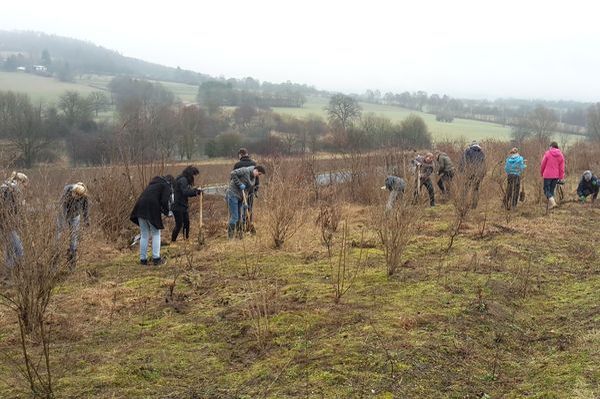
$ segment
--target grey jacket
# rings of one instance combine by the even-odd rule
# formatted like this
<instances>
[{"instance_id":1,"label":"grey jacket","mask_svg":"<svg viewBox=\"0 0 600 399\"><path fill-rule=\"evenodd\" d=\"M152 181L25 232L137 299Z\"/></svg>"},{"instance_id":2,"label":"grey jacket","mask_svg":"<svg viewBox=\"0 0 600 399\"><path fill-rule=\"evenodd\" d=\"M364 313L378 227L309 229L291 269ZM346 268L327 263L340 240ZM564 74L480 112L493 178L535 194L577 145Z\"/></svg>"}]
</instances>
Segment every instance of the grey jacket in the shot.
<instances>
[{"instance_id":1,"label":"grey jacket","mask_svg":"<svg viewBox=\"0 0 600 399\"><path fill-rule=\"evenodd\" d=\"M243 199L242 192L240 187L242 184L246 186L245 190L247 193L252 191L256 183L256 179L253 173L255 166L249 166L233 170L230 175L230 183L228 188L228 192L241 200Z\"/></svg>"},{"instance_id":2,"label":"grey jacket","mask_svg":"<svg viewBox=\"0 0 600 399\"><path fill-rule=\"evenodd\" d=\"M453 174L455 170L455 168L452 161L449 156L445 153L444 154L443 152L439 154L437 159L438 163L438 173L439 175L446 174Z\"/></svg>"}]
</instances>

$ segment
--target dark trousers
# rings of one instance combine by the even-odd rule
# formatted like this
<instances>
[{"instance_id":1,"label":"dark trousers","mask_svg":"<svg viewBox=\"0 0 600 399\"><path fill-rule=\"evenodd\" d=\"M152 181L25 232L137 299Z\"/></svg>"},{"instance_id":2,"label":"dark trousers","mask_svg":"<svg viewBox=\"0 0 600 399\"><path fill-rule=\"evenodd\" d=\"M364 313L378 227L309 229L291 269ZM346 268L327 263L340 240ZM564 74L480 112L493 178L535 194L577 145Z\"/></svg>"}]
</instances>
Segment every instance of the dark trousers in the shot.
<instances>
[{"instance_id":1,"label":"dark trousers","mask_svg":"<svg viewBox=\"0 0 600 399\"><path fill-rule=\"evenodd\" d=\"M519 197L520 189L520 181L521 179L519 175L512 174L508 174L507 179L507 185L505 203L506 208L509 210L517 207Z\"/></svg>"},{"instance_id":2,"label":"dark trousers","mask_svg":"<svg viewBox=\"0 0 600 399\"><path fill-rule=\"evenodd\" d=\"M185 239L189 238L190 223L189 216L189 212L186 208L185 210L178 209L173 210L175 220L175 226L172 232L172 241L175 242L180 232L183 227L183 234Z\"/></svg>"},{"instance_id":3,"label":"dark trousers","mask_svg":"<svg viewBox=\"0 0 600 399\"><path fill-rule=\"evenodd\" d=\"M433 185L431 180L432 179L428 177L425 179L421 179L421 186L425 186L428 192L429 197L430 201L430 206L435 206L435 197ZM419 188L416 188L414 194L414 203L418 203L418 194Z\"/></svg>"},{"instance_id":4,"label":"dark trousers","mask_svg":"<svg viewBox=\"0 0 600 399\"><path fill-rule=\"evenodd\" d=\"M453 177L453 173L449 172L444 172L444 173L440 175L439 179L437 182L437 184L442 194L446 195L448 193L449 189L450 182L451 182Z\"/></svg>"},{"instance_id":5,"label":"dark trousers","mask_svg":"<svg viewBox=\"0 0 600 399\"><path fill-rule=\"evenodd\" d=\"M240 203L238 212L239 216L239 220L237 228L242 230L246 227L246 223L252 223L253 219L253 211L252 213L254 195L250 193L247 197L248 206L246 210L242 200Z\"/></svg>"},{"instance_id":6,"label":"dark trousers","mask_svg":"<svg viewBox=\"0 0 600 399\"><path fill-rule=\"evenodd\" d=\"M545 196L549 199L549 198L554 197L554 193L559 179L548 179L544 178L544 182L543 187Z\"/></svg>"}]
</instances>

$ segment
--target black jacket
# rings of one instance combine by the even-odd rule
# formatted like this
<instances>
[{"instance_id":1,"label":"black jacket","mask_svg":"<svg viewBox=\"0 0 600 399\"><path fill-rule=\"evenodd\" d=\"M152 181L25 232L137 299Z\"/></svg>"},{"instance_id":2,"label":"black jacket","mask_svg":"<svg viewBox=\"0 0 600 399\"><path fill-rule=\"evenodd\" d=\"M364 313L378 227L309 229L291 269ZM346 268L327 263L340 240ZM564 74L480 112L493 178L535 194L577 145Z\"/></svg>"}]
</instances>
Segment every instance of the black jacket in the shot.
<instances>
[{"instance_id":1,"label":"black jacket","mask_svg":"<svg viewBox=\"0 0 600 399\"><path fill-rule=\"evenodd\" d=\"M592 177L588 182L582 177L579 183L577 190L577 196L584 196L593 195L593 198L596 199L600 190L600 180L593 174Z\"/></svg>"},{"instance_id":2,"label":"black jacket","mask_svg":"<svg viewBox=\"0 0 600 399\"><path fill-rule=\"evenodd\" d=\"M160 229L165 228L162 222L161 213L168 216L172 199L173 190L171 185L165 177L157 176L152 179L147 187L142 193L138 199L131 214L130 219L132 222L139 225L138 219L141 218L148 220L155 228Z\"/></svg>"},{"instance_id":3,"label":"black jacket","mask_svg":"<svg viewBox=\"0 0 600 399\"><path fill-rule=\"evenodd\" d=\"M174 198L173 211L186 211L188 208L188 197L193 197L198 195L199 191L192 187L193 181L190 181L189 177L183 174L177 177L176 182L174 189Z\"/></svg>"},{"instance_id":4,"label":"black jacket","mask_svg":"<svg viewBox=\"0 0 600 399\"><path fill-rule=\"evenodd\" d=\"M234 170L245 167L251 166L255 166L258 164L248 156L242 156L238 162L234 165L233 170ZM252 191L258 191L259 186L260 182L258 176L257 178L256 176L254 186L254 190Z\"/></svg>"}]
</instances>

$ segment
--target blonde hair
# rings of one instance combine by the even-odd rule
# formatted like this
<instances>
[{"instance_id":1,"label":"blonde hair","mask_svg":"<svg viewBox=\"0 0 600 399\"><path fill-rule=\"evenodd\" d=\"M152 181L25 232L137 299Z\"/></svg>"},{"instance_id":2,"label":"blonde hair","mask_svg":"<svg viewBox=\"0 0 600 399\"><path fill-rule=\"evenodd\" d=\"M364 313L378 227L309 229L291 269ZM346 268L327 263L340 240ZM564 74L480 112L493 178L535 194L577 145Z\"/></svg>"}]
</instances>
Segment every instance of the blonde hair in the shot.
<instances>
[{"instance_id":1,"label":"blonde hair","mask_svg":"<svg viewBox=\"0 0 600 399\"><path fill-rule=\"evenodd\" d=\"M72 189L72 192L77 195L79 196L83 196L87 195L87 189L83 182L77 182Z\"/></svg>"},{"instance_id":2,"label":"blonde hair","mask_svg":"<svg viewBox=\"0 0 600 399\"><path fill-rule=\"evenodd\" d=\"M14 182L27 183L29 179L28 178L24 173L20 172L13 171L9 179L9 181Z\"/></svg>"}]
</instances>

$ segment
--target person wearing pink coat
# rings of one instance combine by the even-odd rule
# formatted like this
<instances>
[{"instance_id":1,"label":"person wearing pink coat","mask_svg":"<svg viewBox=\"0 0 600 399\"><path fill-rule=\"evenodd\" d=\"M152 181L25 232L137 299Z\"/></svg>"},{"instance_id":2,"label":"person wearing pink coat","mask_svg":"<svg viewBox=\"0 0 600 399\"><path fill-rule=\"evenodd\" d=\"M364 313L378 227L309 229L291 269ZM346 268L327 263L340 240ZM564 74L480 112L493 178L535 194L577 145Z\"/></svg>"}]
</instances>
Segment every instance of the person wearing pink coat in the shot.
<instances>
[{"instance_id":1,"label":"person wearing pink coat","mask_svg":"<svg viewBox=\"0 0 600 399\"><path fill-rule=\"evenodd\" d=\"M541 174L544 180L544 193L548 201L550 209L557 206L554 198L554 193L557 183L564 178L565 170L565 159L556 142L552 142L548 151L546 151L541 163Z\"/></svg>"}]
</instances>

